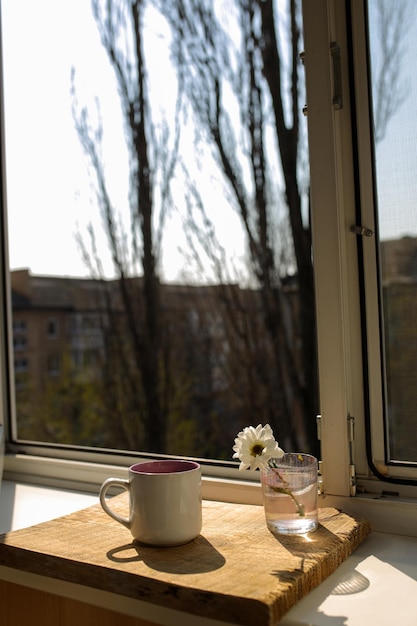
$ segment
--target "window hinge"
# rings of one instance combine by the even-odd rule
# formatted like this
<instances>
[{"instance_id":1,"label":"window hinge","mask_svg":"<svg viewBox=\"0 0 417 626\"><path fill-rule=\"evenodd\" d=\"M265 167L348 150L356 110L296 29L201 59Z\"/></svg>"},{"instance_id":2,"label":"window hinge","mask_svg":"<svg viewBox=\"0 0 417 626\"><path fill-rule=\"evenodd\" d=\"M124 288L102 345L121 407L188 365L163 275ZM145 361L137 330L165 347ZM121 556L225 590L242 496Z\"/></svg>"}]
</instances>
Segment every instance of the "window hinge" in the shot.
<instances>
[{"instance_id":1,"label":"window hinge","mask_svg":"<svg viewBox=\"0 0 417 626\"><path fill-rule=\"evenodd\" d=\"M320 414L316 416L317 435L318 442L319 441L321 441L321 416Z\"/></svg>"},{"instance_id":2,"label":"window hinge","mask_svg":"<svg viewBox=\"0 0 417 626\"><path fill-rule=\"evenodd\" d=\"M355 466L354 443L355 436L354 429L355 418L349 414L347 419L348 427L349 460L350 496L356 496L356 470ZM318 490L319 494L324 494L324 470L322 461L319 461L318 482ZM322 415L316 415L317 435L318 440L321 441Z\"/></svg>"},{"instance_id":3,"label":"window hinge","mask_svg":"<svg viewBox=\"0 0 417 626\"><path fill-rule=\"evenodd\" d=\"M323 495L324 493L324 479L323 466L323 462L320 460L318 463L318 495Z\"/></svg>"},{"instance_id":4,"label":"window hinge","mask_svg":"<svg viewBox=\"0 0 417 626\"><path fill-rule=\"evenodd\" d=\"M304 67L305 64L305 51L301 51L299 54L299 58ZM302 112L304 116L307 116L308 114L308 108L307 104L305 104L302 109Z\"/></svg>"},{"instance_id":5,"label":"window hinge","mask_svg":"<svg viewBox=\"0 0 417 626\"><path fill-rule=\"evenodd\" d=\"M330 49L332 61L333 77L333 97L332 102L334 109L339 110L343 108L342 84L341 63L341 52L340 47L338 43L333 40L330 44Z\"/></svg>"},{"instance_id":6,"label":"window hinge","mask_svg":"<svg viewBox=\"0 0 417 626\"><path fill-rule=\"evenodd\" d=\"M350 495L355 497L356 493L356 476L355 465L354 444L354 440L355 436L354 429L355 417L348 415L348 432L349 454L349 468L350 490Z\"/></svg>"},{"instance_id":7,"label":"window hinge","mask_svg":"<svg viewBox=\"0 0 417 626\"><path fill-rule=\"evenodd\" d=\"M373 235L373 231L369 228L359 225L353 225L350 227L350 231L355 234L361 236L372 237Z\"/></svg>"},{"instance_id":8,"label":"window hinge","mask_svg":"<svg viewBox=\"0 0 417 626\"><path fill-rule=\"evenodd\" d=\"M324 492L324 481L323 466L323 462L319 459L318 466L318 494L323 496ZM321 415L317 415L316 417L317 433L317 437L320 442L321 440Z\"/></svg>"}]
</instances>

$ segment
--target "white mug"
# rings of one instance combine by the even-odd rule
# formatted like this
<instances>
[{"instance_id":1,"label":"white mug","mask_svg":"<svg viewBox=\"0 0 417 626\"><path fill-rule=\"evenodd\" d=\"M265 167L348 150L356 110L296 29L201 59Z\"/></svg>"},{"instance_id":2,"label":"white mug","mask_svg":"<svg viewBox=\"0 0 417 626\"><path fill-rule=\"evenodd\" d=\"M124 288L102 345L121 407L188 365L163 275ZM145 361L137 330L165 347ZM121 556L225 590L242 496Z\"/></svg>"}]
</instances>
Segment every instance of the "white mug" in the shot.
<instances>
[{"instance_id":1,"label":"white mug","mask_svg":"<svg viewBox=\"0 0 417 626\"><path fill-rule=\"evenodd\" d=\"M155 546L175 546L189 542L200 534L202 522L201 487L201 469L198 463L185 460L156 460L134 464L130 467L128 479L109 478L102 484L99 495L101 506L107 514L130 530L135 541ZM106 493L111 486L121 487L129 492L129 517L123 517L111 509L106 499Z\"/></svg>"}]
</instances>

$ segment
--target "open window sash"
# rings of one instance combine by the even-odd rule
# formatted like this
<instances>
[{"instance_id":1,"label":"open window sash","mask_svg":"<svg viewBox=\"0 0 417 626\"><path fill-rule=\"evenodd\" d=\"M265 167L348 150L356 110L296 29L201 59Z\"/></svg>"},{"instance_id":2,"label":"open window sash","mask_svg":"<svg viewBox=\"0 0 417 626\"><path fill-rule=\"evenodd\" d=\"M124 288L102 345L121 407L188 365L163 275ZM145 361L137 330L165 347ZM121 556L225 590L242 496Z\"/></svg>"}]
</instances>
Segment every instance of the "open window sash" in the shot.
<instances>
[{"instance_id":1,"label":"open window sash","mask_svg":"<svg viewBox=\"0 0 417 626\"><path fill-rule=\"evenodd\" d=\"M397 285L408 287L415 303L415 284L402 268L398 275L387 280L387 272L381 264L381 259L389 258L384 246L397 244L403 254L404 243L400 238L392 243L395 236L384 234L385 213L390 201L387 194L398 188L398 180L407 181L407 175L397 154L406 153L407 147L397 131L398 117L401 113L402 122L401 133L408 124L408 136L412 142L413 125L407 112L407 106L412 110L413 98L405 98L403 109L399 106L385 128L389 134L388 141L380 140L376 118L377 98L373 89L364 86L373 83L372 70L376 76L377 65L380 61L376 44L372 45L372 38L377 39L378 22L372 12L376 10L376 2L369 1L366 5L368 9L368 17L364 6L351 2L351 13L353 37L353 56L355 83L355 96L357 111L357 175L359 183L359 214L355 223L366 225L372 236L358 236L358 247L363 269L362 302L364 314L363 332L366 338L367 380L365 406L367 410L367 458L372 474L380 479L400 485L416 485L417 465L413 456L394 452L402 447L395 441L401 437L413 441L413 427L408 425L408 420L413 423L414 404L406 401L406 394L414 394L414 385L410 381L405 391L401 387L406 381L404 374L404 356L400 351L400 345L393 342L395 323L404 336L415 331L414 319L407 323L407 315L412 308L409 304L401 309L399 297L395 294L387 305L385 299ZM407 213L407 206L398 195L391 210L390 223L394 233L399 226L395 221L400 206L402 214ZM398 56L396 71L410 81L410 94L412 86L407 55ZM387 151L388 142L390 146L388 174L381 175L384 155ZM415 225L412 206L408 213L410 227ZM407 408L401 411L401 402L397 401L400 390ZM390 380L397 404L388 395ZM398 309L400 316L391 320L390 312ZM395 9L399 12L406 3L399 2ZM416 29L415 20L406 30ZM393 355L390 363L388 358L391 346ZM370 101L370 94L374 94L374 102ZM407 342L411 347L413 343L409 338ZM408 38L403 45L410 45ZM411 196L410 189L405 190ZM395 414L395 419L389 416Z\"/></svg>"}]
</instances>

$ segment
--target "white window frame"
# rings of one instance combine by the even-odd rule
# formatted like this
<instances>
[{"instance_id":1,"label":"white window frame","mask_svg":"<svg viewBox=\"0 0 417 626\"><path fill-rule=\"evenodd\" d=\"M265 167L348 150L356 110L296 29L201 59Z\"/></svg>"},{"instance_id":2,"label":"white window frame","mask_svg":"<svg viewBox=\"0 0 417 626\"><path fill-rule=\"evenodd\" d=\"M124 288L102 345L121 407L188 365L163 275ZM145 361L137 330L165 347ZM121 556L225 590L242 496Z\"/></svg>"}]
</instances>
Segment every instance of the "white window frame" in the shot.
<instances>
[{"instance_id":1,"label":"white window frame","mask_svg":"<svg viewBox=\"0 0 417 626\"><path fill-rule=\"evenodd\" d=\"M412 486L402 493L401 499L364 494L354 496L352 465L356 464L359 486L370 482L366 459L365 426L361 336L356 239L349 229L355 220L354 181L345 17L345 0L303 0L306 84L310 154L312 218L316 288L321 417L321 440L324 477L324 494L320 501L321 506L338 506L349 512L359 512L366 516L376 529L415 535L417 531L414 520L417 512L416 490ZM31 456L30 448L7 455L5 461L6 477L11 480L30 480L37 483L95 492L102 481L109 476L123 476L135 457L105 452L61 449L59 458L53 450L36 446ZM261 504L261 490L255 473L238 474L232 463L227 468L210 462L204 469L203 498ZM335 88L330 49L331 42L337 42L341 51L343 108L335 108L332 103ZM351 440L350 416L355 418L355 440Z\"/></svg>"},{"instance_id":2,"label":"white window frame","mask_svg":"<svg viewBox=\"0 0 417 626\"><path fill-rule=\"evenodd\" d=\"M365 396L363 382L363 365L356 236L350 230L356 219L350 98L346 28L346 4L350 7L352 19L353 51L356 73L355 96L358 149L361 159L361 203L369 210L366 220L371 219L373 203L367 76L358 75L358 70L366 71L365 54L365 30L363 3L340 0L303 1L307 103L308 109L314 262L316 286L322 453L325 499L330 504L368 516L375 528L416 535L414 519L417 512L417 489L415 485L392 484L372 477L367 461L365 423ZM367 307L374 317L367 335L368 357L374 372L381 372L378 319L378 298L374 241L369 240L364 252L367 257ZM382 408L381 377L370 380L370 414L376 416L371 437L382 436L377 430ZM343 107L333 105L336 88L330 50L333 41L340 47ZM373 218L368 224L372 230ZM350 427L354 417L354 430ZM369 288L373 281L374 289Z\"/></svg>"},{"instance_id":3,"label":"white window frame","mask_svg":"<svg viewBox=\"0 0 417 626\"><path fill-rule=\"evenodd\" d=\"M316 286L319 386L321 421L321 442L325 493L348 497L351 493L348 416L353 416L359 421L362 417L361 361L359 303L356 276L356 243L347 226L354 218L351 214L354 209L352 160L350 136L350 114L347 72L347 47L343 16L343 2L304 2L304 20L307 25L311 19L316 28L305 27L305 58L309 137L314 269ZM333 106L334 89L330 49L331 42L336 42L340 47L343 105L340 109ZM353 393L353 387L360 392Z\"/></svg>"}]
</instances>

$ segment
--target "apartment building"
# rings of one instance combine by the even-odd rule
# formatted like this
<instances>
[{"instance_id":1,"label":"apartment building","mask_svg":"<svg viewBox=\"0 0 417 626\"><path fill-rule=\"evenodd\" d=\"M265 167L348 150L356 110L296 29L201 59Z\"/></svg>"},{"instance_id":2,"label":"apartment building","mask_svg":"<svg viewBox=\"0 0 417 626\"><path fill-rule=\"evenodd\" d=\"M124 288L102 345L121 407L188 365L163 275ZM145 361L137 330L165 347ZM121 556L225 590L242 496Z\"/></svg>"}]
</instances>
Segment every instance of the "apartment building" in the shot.
<instances>
[{"instance_id":1,"label":"apartment building","mask_svg":"<svg viewBox=\"0 0 417 626\"><path fill-rule=\"evenodd\" d=\"M80 368L94 363L103 351L103 338L102 329L104 310L104 284L96 280L32 275L28 269L11 272L13 323L13 337L15 380L17 389L24 388L29 379L34 388L41 389L46 379L60 375L64 358L71 359L73 366Z\"/></svg>"}]
</instances>

